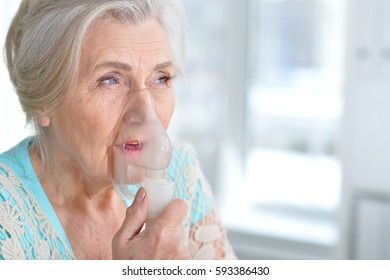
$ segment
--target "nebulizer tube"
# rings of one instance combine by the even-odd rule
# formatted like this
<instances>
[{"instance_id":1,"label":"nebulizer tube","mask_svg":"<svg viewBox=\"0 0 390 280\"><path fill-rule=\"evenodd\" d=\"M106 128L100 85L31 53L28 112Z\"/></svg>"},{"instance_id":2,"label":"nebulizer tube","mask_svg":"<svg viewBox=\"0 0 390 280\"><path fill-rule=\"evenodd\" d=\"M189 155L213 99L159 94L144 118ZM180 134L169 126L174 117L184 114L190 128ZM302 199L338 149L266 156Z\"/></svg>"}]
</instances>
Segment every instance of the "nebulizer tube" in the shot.
<instances>
[{"instance_id":1,"label":"nebulizer tube","mask_svg":"<svg viewBox=\"0 0 390 280\"><path fill-rule=\"evenodd\" d=\"M132 98L126 105L121 118L118 124L113 147L112 162L113 183L116 193L126 202L131 202L140 186L144 187L147 193L149 203L148 212L148 217L156 217L168 203L172 200L174 193L174 183L169 181L167 178L166 170L169 164L171 156L171 146L169 138L164 127L156 114L154 102L152 94L145 90L136 93L132 93Z\"/></svg>"}]
</instances>

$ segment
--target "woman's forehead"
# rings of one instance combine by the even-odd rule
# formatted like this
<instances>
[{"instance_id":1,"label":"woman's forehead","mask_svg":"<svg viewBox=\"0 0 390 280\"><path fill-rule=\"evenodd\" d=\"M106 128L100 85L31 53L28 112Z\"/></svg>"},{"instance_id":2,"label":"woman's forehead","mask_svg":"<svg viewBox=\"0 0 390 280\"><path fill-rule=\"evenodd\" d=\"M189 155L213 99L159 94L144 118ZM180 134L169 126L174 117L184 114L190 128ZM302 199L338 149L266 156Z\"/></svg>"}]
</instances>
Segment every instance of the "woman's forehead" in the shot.
<instances>
[{"instance_id":1,"label":"woman's forehead","mask_svg":"<svg viewBox=\"0 0 390 280\"><path fill-rule=\"evenodd\" d=\"M114 61L119 64L128 65L133 69L141 67L155 68L157 64L159 64L173 61L173 55L168 35L158 22L154 20L149 21L139 25L135 25L131 23L124 23L114 20L104 20L96 23L91 27L86 36L81 53L81 66L87 67L90 70L106 62Z\"/></svg>"}]
</instances>

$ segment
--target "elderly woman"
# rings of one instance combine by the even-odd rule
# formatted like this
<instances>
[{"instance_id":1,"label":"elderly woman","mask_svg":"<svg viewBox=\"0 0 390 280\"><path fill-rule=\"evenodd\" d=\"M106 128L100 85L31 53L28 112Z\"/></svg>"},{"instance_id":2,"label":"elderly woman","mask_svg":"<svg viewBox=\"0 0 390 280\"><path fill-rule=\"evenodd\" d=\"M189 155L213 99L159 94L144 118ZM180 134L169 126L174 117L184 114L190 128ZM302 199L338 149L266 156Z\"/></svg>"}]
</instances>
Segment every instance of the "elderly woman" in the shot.
<instances>
[{"instance_id":1,"label":"elderly woman","mask_svg":"<svg viewBox=\"0 0 390 280\"><path fill-rule=\"evenodd\" d=\"M217 214L209 186L200 170L198 162L188 148L182 145L174 146L168 170L168 178L174 182L179 199L172 200L157 217L149 219L145 228L149 199L144 187L139 189L129 207L114 191L112 180L112 159L110 153L115 141L116 131L123 115L124 106L132 94L142 91L153 100L156 115L164 128L168 127L174 108L173 78L180 74L183 39L183 13L177 2L173 0L24 0L9 30L6 43L6 60L11 78L28 121L34 123L36 135L26 139L0 156L0 259L217 259L234 257ZM132 111L143 110L142 106L148 106L146 101L126 109Z\"/></svg>"}]
</instances>

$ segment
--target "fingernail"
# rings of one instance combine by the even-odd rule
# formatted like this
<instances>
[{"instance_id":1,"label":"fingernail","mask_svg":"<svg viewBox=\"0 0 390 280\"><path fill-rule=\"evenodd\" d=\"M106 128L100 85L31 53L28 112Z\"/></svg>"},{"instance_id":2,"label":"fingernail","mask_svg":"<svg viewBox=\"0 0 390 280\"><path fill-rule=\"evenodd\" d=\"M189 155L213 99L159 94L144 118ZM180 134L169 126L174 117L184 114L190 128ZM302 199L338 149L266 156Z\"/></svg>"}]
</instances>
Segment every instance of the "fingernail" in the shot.
<instances>
[{"instance_id":1,"label":"fingernail","mask_svg":"<svg viewBox=\"0 0 390 280\"><path fill-rule=\"evenodd\" d=\"M146 194L146 192L144 188L142 186L138 191L135 198L135 201L141 205L142 205L143 202L145 198Z\"/></svg>"}]
</instances>

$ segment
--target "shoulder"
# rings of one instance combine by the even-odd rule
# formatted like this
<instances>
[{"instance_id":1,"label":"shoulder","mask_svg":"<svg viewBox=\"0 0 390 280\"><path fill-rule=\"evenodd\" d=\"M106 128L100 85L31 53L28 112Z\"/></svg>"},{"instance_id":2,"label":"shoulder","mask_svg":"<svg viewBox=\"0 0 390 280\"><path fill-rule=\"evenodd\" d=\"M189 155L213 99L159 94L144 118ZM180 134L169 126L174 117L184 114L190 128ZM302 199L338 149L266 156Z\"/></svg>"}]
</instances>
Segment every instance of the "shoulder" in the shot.
<instances>
[{"instance_id":1,"label":"shoulder","mask_svg":"<svg viewBox=\"0 0 390 280\"><path fill-rule=\"evenodd\" d=\"M0 200L5 191L5 189L9 189L13 187L12 186L18 185L20 181L20 180L16 174L12 171L12 169L2 162L0 162Z\"/></svg>"},{"instance_id":2,"label":"shoulder","mask_svg":"<svg viewBox=\"0 0 390 280\"><path fill-rule=\"evenodd\" d=\"M173 143L173 149L172 156L170 165L168 169L168 179L176 183L178 189L181 197L188 201L193 200L191 199L199 198L205 194L209 197L210 189L209 183L203 173L202 169L195 151L188 144L182 143Z\"/></svg>"},{"instance_id":3,"label":"shoulder","mask_svg":"<svg viewBox=\"0 0 390 280\"><path fill-rule=\"evenodd\" d=\"M176 183L177 191L177 197L187 201L190 209L188 219L189 224L192 225L203 219L204 217L214 209L214 201L211 187L207 179L204 175L198 159L195 152L189 145L181 143L175 143L172 155L171 165L168 173L169 179Z\"/></svg>"},{"instance_id":4,"label":"shoulder","mask_svg":"<svg viewBox=\"0 0 390 280\"><path fill-rule=\"evenodd\" d=\"M0 219L1 223L0 232L0 259L26 259L26 254L18 238L23 238L26 223L28 223L28 216L30 212L24 210L24 205L29 205L28 191L23 188L23 184L20 179L8 166L1 162L0 163Z\"/></svg>"},{"instance_id":5,"label":"shoulder","mask_svg":"<svg viewBox=\"0 0 390 280\"><path fill-rule=\"evenodd\" d=\"M22 180L23 174L25 174L23 165L23 161L20 161L21 156L17 150L19 150L19 145L1 154L0 155L0 202L4 202L8 200L15 201L19 200L17 199L18 194L23 196L24 192L18 193L18 187L23 185Z\"/></svg>"},{"instance_id":6,"label":"shoulder","mask_svg":"<svg viewBox=\"0 0 390 280\"><path fill-rule=\"evenodd\" d=\"M177 187L182 190L192 193L192 191L195 187L196 179L198 173L199 165L198 160L194 151L188 144L176 142L172 144L173 149L172 150L171 162L168 168L168 179L176 183Z\"/></svg>"},{"instance_id":7,"label":"shoulder","mask_svg":"<svg viewBox=\"0 0 390 280\"><path fill-rule=\"evenodd\" d=\"M195 150L189 145L185 143L181 142L174 142L172 146L173 146L171 162L171 164L184 166L183 165L189 166L190 165L195 166L199 165L199 163Z\"/></svg>"},{"instance_id":8,"label":"shoulder","mask_svg":"<svg viewBox=\"0 0 390 280\"><path fill-rule=\"evenodd\" d=\"M33 138L31 137L30 137L25 139L13 147L6 151L0 154L0 164L2 164L6 166L11 170L20 176L23 176L24 173L26 173L26 166L28 162L30 159L28 151L28 147L31 142Z\"/></svg>"},{"instance_id":9,"label":"shoulder","mask_svg":"<svg viewBox=\"0 0 390 280\"><path fill-rule=\"evenodd\" d=\"M50 219L34 196L24 184L20 177L8 166L0 161L0 259L74 259L72 252L67 248L66 243L56 231Z\"/></svg>"},{"instance_id":10,"label":"shoulder","mask_svg":"<svg viewBox=\"0 0 390 280\"><path fill-rule=\"evenodd\" d=\"M28 147L31 139L27 138L4 153L0 154L0 202L8 200L15 203L27 200L30 201L29 188L28 186L35 182L34 172L30 163L30 159L28 151Z\"/></svg>"},{"instance_id":11,"label":"shoulder","mask_svg":"<svg viewBox=\"0 0 390 280\"><path fill-rule=\"evenodd\" d=\"M3 211L0 211L0 215L6 215L5 206L13 207L17 207L19 212L25 207L21 207L21 205L25 206L30 203L34 200L28 189L26 189L23 182L19 175L14 172L14 170L2 162L0 162L0 208L3 207Z\"/></svg>"},{"instance_id":12,"label":"shoulder","mask_svg":"<svg viewBox=\"0 0 390 280\"><path fill-rule=\"evenodd\" d=\"M199 172L200 166L199 161L195 152L191 147L191 146L185 143L176 142L172 144L173 149L172 150L172 154L170 164L168 168L168 175L170 179L174 179L174 181L181 180L187 181L188 184L193 181Z\"/></svg>"}]
</instances>

